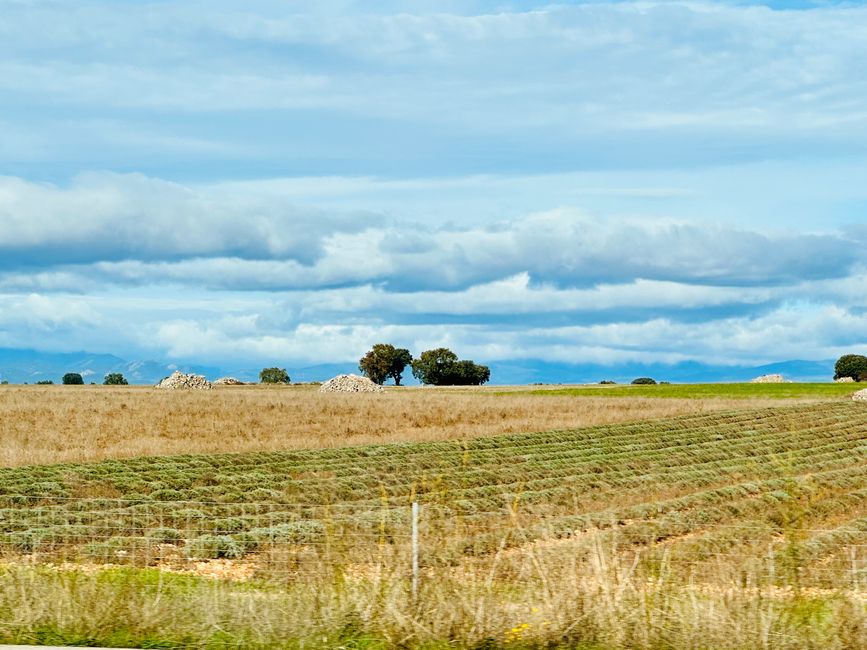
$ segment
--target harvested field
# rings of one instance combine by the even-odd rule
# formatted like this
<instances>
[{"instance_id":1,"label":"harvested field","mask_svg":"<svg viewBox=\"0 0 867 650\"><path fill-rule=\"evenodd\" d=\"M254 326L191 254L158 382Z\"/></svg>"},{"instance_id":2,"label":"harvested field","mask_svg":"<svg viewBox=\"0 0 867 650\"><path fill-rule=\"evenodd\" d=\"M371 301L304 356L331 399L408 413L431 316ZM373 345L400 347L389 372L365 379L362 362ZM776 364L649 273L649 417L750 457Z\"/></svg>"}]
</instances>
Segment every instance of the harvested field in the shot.
<instances>
[{"instance_id":1,"label":"harvested field","mask_svg":"<svg viewBox=\"0 0 867 650\"><path fill-rule=\"evenodd\" d=\"M655 399L615 392L575 399L571 393L551 395L490 389L389 389L383 394L320 394L315 386L266 387L260 386L221 386L211 391L168 391L139 387L80 386L5 386L0 389L0 466L90 461L150 455L262 451L397 442L450 440L510 433L581 427L742 408L745 402L711 396L703 399ZM760 399L749 401L750 407L775 404L777 400Z\"/></svg>"}]
</instances>

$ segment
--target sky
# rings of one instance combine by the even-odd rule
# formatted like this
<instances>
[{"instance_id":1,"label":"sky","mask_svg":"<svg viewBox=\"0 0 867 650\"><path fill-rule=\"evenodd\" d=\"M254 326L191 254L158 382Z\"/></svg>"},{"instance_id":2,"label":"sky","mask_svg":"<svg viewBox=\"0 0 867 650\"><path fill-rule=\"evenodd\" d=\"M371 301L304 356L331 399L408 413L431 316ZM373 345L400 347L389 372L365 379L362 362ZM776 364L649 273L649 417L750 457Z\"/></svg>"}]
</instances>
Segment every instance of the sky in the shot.
<instances>
[{"instance_id":1,"label":"sky","mask_svg":"<svg viewBox=\"0 0 867 650\"><path fill-rule=\"evenodd\" d=\"M184 2L0 0L0 347L99 352L188 362L317 364L357 360L373 343L387 341L417 352L442 345L476 361L527 360L598 363L703 361L718 364L758 364L789 359L824 359L867 350L867 11L859 2L407 2L188 0Z\"/></svg>"}]
</instances>

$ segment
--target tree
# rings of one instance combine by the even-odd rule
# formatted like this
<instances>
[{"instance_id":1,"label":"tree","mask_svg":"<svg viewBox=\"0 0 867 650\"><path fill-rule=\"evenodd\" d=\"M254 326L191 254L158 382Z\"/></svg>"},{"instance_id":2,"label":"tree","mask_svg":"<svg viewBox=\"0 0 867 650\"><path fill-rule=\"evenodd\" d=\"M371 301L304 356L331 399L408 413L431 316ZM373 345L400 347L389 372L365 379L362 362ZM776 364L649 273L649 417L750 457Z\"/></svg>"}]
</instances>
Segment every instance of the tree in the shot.
<instances>
[{"instance_id":1,"label":"tree","mask_svg":"<svg viewBox=\"0 0 867 650\"><path fill-rule=\"evenodd\" d=\"M835 364L835 371L834 380L842 378L849 377L856 381L867 381L867 357L855 354L848 354L840 357Z\"/></svg>"},{"instance_id":2,"label":"tree","mask_svg":"<svg viewBox=\"0 0 867 650\"><path fill-rule=\"evenodd\" d=\"M389 378L393 379L396 386L399 386L406 366L412 363L413 359L408 349L396 348L390 344L378 343L359 360L359 370L372 381L378 384L382 384Z\"/></svg>"},{"instance_id":3,"label":"tree","mask_svg":"<svg viewBox=\"0 0 867 650\"><path fill-rule=\"evenodd\" d=\"M36 382L36 385L52 385L55 383L51 380L40 380Z\"/></svg>"},{"instance_id":4,"label":"tree","mask_svg":"<svg viewBox=\"0 0 867 650\"><path fill-rule=\"evenodd\" d=\"M439 348L423 352L419 357L412 362L412 373L422 384L437 385L445 385L444 381L447 377L447 373L453 364L458 361L457 354L446 348Z\"/></svg>"},{"instance_id":5,"label":"tree","mask_svg":"<svg viewBox=\"0 0 867 650\"><path fill-rule=\"evenodd\" d=\"M84 381L82 375L79 373L70 372L63 375L62 380L63 385L83 385Z\"/></svg>"},{"instance_id":6,"label":"tree","mask_svg":"<svg viewBox=\"0 0 867 650\"><path fill-rule=\"evenodd\" d=\"M481 385L490 380L490 369L486 366L477 364L470 360L459 360L456 354L447 348L439 348L423 352L420 357L412 362L412 374L424 384L437 385Z\"/></svg>"},{"instance_id":7,"label":"tree","mask_svg":"<svg viewBox=\"0 0 867 650\"><path fill-rule=\"evenodd\" d=\"M125 378L122 373L110 373L105 375L103 385L128 385L128 382Z\"/></svg>"},{"instance_id":8,"label":"tree","mask_svg":"<svg viewBox=\"0 0 867 650\"><path fill-rule=\"evenodd\" d=\"M640 377L635 379L631 383L634 385L655 385L658 383L653 378L645 377Z\"/></svg>"},{"instance_id":9,"label":"tree","mask_svg":"<svg viewBox=\"0 0 867 650\"><path fill-rule=\"evenodd\" d=\"M259 374L260 382L266 384L290 384L290 378L286 370L282 368L272 367L270 368L264 368Z\"/></svg>"}]
</instances>

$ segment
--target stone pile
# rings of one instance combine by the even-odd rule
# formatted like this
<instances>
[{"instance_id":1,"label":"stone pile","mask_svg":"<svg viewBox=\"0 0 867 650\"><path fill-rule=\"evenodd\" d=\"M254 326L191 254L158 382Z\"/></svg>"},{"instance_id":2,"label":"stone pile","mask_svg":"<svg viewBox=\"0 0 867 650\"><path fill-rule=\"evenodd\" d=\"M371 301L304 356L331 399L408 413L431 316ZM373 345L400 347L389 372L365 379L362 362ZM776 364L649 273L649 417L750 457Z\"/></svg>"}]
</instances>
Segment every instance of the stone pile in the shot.
<instances>
[{"instance_id":1,"label":"stone pile","mask_svg":"<svg viewBox=\"0 0 867 650\"><path fill-rule=\"evenodd\" d=\"M852 395L852 399L858 401L867 401L867 389L863 389L856 392Z\"/></svg>"},{"instance_id":2,"label":"stone pile","mask_svg":"<svg viewBox=\"0 0 867 650\"><path fill-rule=\"evenodd\" d=\"M213 386L204 376L192 374L184 374L179 371L175 371L169 376L160 381L155 388L168 389L191 389L210 390Z\"/></svg>"},{"instance_id":3,"label":"stone pile","mask_svg":"<svg viewBox=\"0 0 867 650\"><path fill-rule=\"evenodd\" d=\"M233 377L220 377L212 383L215 385L245 385L245 382L239 380Z\"/></svg>"},{"instance_id":4,"label":"stone pile","mask_svg":"<svg viewBox=\"0 0 867 650\"><path fill-rule=\"evenodd\" d=\"M754 378L750 383L784 383L784 377L780 374L769 374Z\"/></svg>"},{"instance_id":5,"label":"stone pile","mask_svg":"<svg viewBox=\"0 0 867 650\"><path fill-rule=\"evenodd\" d=\"M320 386L320 392L350 392L354 393L365 392L383 392L383 387L365 377L352 374L339 375L327 381Z\"/></svg>"},{"instance_id":6,"label":"stone pile","mask_svg":"<svg viewBox=\"0 0 867 650\"><path fill-rule=\"evenodd\" d=\"M852 377L846 376L847 377L842 377L835 379L835 383L855 383L855 381Z\"/></svg>"}]
</instances>

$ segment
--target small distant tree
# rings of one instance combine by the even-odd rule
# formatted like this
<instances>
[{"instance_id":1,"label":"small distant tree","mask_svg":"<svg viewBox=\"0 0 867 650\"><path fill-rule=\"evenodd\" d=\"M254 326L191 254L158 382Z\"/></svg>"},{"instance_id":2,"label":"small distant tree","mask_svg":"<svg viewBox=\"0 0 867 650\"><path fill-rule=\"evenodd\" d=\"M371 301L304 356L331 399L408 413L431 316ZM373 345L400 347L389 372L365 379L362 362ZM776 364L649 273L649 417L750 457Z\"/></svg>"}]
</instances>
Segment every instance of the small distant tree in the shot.
<instances>
[{"instance_id":1,"label":"small distant tree","mask_svg":"<svg viewBox=\"0 0 867 650\"><path fill-rule=\"evenodd\" d=\"M103 385L128 385L128 382L125 378L122 373L109 373L105 375Z\"/></svg>"},{"instance_id":2,"label":"small distant tree","mask_svg":"<svg viewBox=\"0 0 867 650\"><path fill-rule=\"evenodd\" d=\"M848 377L856 381L867 381L867 357L855 354L848 354L840 357L835 364L835 373L834 378L835 380Z\"/></svg>"},{"instance_id":3,"label":"small distant tree","mask_svg":"<svg viewBox=\"0 0 867 650\"><path fill-rule=\"evenodd\" d=\"M79 373L70 372L63 375L62 380L63 385L83 385L84 381L82 375Z\"/></svg>"},{"instance_id":4,"label":"small distant tree","mask_svg":"<svg viewBox=\"0 0 867 650\"><path fill-rule=\"evenodd\" d=\"M393 379L396 386L400 386L402 375L407 365L411 364L413 360L411 353L407 349L397 348L390 344L378 343L359 360L359 370L372 381L378 384L382 384L389 378Z\"/></svg>"},{"instance_id":5,"label":"small distant tree","mask_svg":"<svg viewBox=\"0 0 867 650\"><path fill-rule=\"evenodd\" d=\"M52 385L55 383L51 380L40 380L36 382L36 385Z\"/></svg>"},{"instance_id":6,"label":"small distant tree","mask_svg":"<svg viewBox=\"0 0 867 650\"><path fill-rule=\"evenodd\" d=\"M658 383L653 378L645 377L640 377L635 379L631 383L634 385L655 385Z\"/></svg>"},{"instance_id":7,"label":"small distant tree","mask_svg":"<svg viewBox=\"0 0 867 650\"><path fill-rule=\"evenodd\" d=\"M616 382L612 380L603 380L598 383L601 385L612 385L616 384Z\"/></svg>"},{"instance_id":8,"label":"small distant tree","mask_svg":"<svg viewBox=\"0 0 867 650\"><path fill-rule=\"evenodd\" d=\"M2 379L4 380L0 381L0 385L8 385L9 383L10 382L6 379Z\"/></svg>"},{"instance_id":9,"label":"small distant tree","mask_svg":"<svg viewBox=\"0 0 867 650\"><path fill-rule=\"evenodd\" d=\"M423 352L420 357L412 362L412 374L423 383L433 385L481 385L490 381L490 369L486 366L477 364L470 360L459 360L456 354L447 348L439 348Z\"/></svg>"},{"instance_id":10,"label":"small distant tree","mask_svg":"<svg viewBox=\"0 0 867 650\"><path fill-rule=\"evenodd\" d=\"M290 378L285 368L270 367L272 368L264 368L259 374L260 382L264 384L290 384Z\"/></svg>"}]
</instances>

